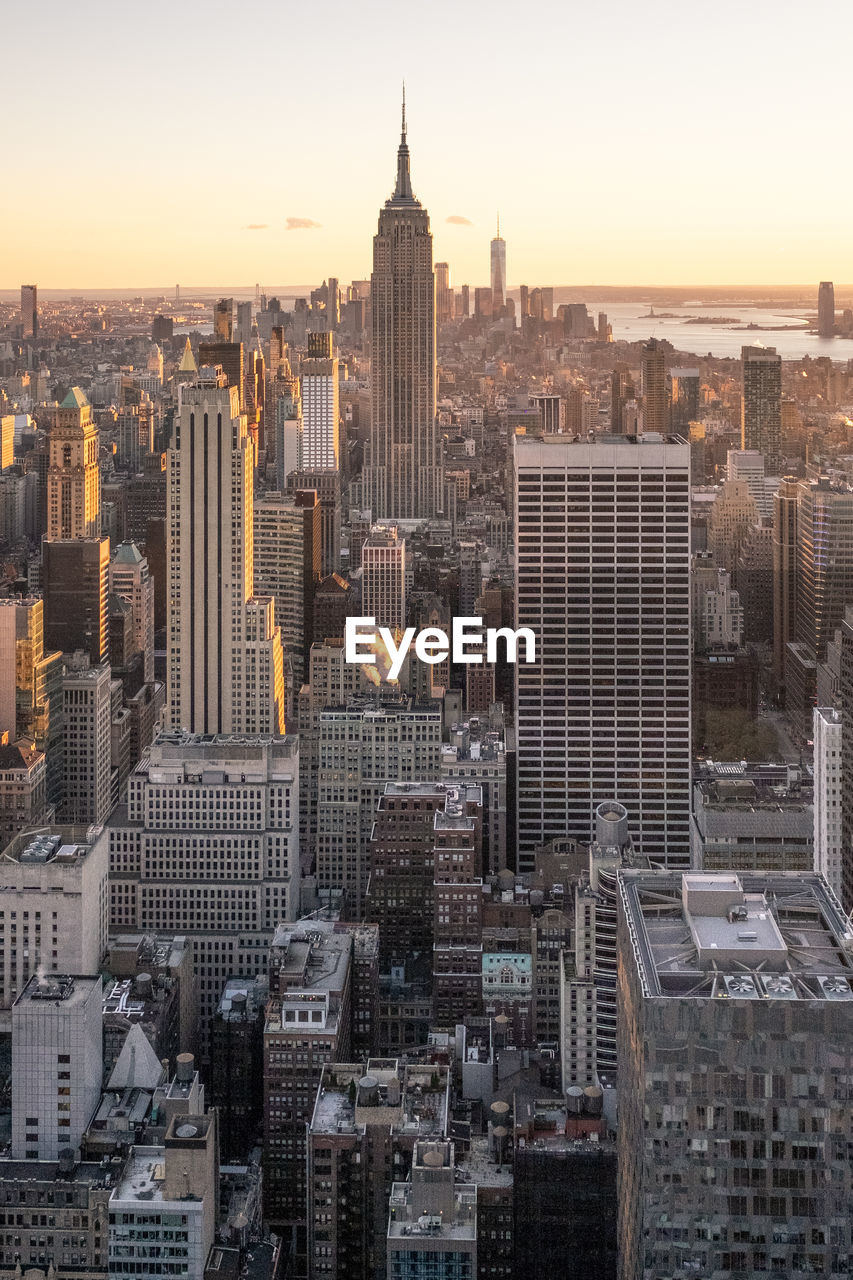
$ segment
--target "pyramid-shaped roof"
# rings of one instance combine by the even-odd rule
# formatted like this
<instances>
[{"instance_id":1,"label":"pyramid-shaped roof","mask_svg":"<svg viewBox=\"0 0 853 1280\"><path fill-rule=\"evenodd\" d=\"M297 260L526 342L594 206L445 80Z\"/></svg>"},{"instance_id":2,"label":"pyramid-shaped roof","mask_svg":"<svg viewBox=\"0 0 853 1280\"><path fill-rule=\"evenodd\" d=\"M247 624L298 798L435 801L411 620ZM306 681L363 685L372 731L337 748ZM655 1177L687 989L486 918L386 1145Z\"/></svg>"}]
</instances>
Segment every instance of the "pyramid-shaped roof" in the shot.
<instances>
[{"instance_id":1,"label":"pyramid-shaped roof","mask_svg":"<svg viewBox=\"0 0 853 1280\"><path fill-rule=\"evenodd\" d=\"M110 1090L121 1090L129 1088L139 1088L153 1091L161 1081L163 1074L163 1067L139 1023L131 1025L106 1087Z\"/></svg>"},{"instance_id":2,"label":"pyramid-shaped roof","mask_svg":"<svg viewBox=\"0 0 853 1280\"><path fill-rule=\"evenodd\" d=\"M117 547L113 559L113 563L118 564L134 565L142 562L143 556L137 545L132 542L124 542Z\"/></svg>"},{"instance_id":3,"label":"pyramid-shaped roof","mask_svg":"<svg viewBox=\"0 0 853 1280\"><path fill-rule=\"evenodd\" d=\"M88 407L89 403L86 396L80 388L76 386L71 388L62 402L60 408L71 409Z\"/></svg>"},{"instance_id":4,"label":"pyramid-shaped roof","mask_svg":"<svg viewBox=\"0 0 853 1280\"><path fill-rule=\"evenodd\" d=\"M185 348L179 367L179 372L189 372L187 373L197 372L197 365L193 355L189 337L187 336Z\"/></svg>"}]
</instances>

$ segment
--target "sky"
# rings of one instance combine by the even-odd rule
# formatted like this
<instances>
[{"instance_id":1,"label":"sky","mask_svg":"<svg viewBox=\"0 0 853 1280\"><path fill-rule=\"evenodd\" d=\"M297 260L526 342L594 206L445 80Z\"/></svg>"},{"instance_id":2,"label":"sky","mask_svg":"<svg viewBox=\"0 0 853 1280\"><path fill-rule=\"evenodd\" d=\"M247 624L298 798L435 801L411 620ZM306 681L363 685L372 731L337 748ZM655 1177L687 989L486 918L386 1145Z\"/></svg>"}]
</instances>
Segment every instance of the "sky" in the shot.
<instances>
[{"instance_id":1,"label":"sky","mask_svg":"<svg viewBox=\"0 0 853 1280\"><path fill-rule=\"evenodd\" d=\"M413 188L430 213L436 261L449 261L452 284L487 284L489 243L499 209L510 285L645 285L802 284L817 280L853 281L853 168L849 160L849 94L853 6L838 0L714 0L577 1L485 0L256 0L249 5L200 0L41 0L37 10L20 0L4 0L3 39L17 111L7 112L0 211L0 289L34 280L44 289L300 284L368 277L378 209L393 189L402 81L405 77Z\"/></svg>"}]
</instances>

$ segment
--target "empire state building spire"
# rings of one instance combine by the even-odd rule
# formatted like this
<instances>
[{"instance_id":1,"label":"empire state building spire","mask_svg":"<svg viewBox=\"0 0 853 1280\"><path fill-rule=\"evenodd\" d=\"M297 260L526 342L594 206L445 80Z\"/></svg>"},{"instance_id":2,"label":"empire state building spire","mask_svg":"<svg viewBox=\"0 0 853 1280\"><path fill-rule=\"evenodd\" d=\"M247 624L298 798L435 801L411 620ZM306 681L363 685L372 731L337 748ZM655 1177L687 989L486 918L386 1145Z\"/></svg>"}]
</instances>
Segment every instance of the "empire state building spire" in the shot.
<instances>
[{"instance_id":1,"label":"empire state building spire","mask_svg":"<svg viewBox=\"0 0 853 1280\"><path fill-rule=\"evenodd\" d=\"M371 431L364 473L364 505L371 508L374 519L430 519L442 509L443 485L436 417L435 285L432 257L432 241L428 212L412 193L409 169L404 93L396 188L379 212L378 228L373 244L373 270L371 278L372 339L371 346Z\"/></svg>"},{"instance_id":2,"label":"empire state building spire","mask_svg":"<svg viewBox=\"0 0 853 1280\"><path fill-rule=\"evenodd\" d=\"M403 84L401 132L397 163L397 178L394 192L390 200L386 202L386 206L399 205L419 206L419 201L414 197L411 184L409 160L409 151L407 143L406 111L405 96L405 84Z\"/></svg>"}]
</instances>

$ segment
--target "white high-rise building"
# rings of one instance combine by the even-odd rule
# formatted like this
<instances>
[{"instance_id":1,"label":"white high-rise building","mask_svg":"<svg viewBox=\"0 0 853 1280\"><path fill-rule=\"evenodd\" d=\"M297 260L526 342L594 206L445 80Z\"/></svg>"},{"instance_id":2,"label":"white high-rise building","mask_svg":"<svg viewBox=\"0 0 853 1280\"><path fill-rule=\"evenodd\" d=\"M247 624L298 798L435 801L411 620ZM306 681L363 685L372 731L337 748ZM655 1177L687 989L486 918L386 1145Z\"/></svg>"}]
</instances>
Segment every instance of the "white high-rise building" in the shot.
<instances>
[{"instance_id":1,"label":"white high-rise building","mask_svg":"<svg viewBox=\"0 0 853 1280\"><path fill-rule=\"evenodd\" d=\"M154 582L149 570L148 562L133 542L124 542L117 548L110 564L110 591L130 603L133 610L133 625L136 644L144 659L143 670L146 683L154 680Z\"/></svg>"},{"instance_id":2,"label":"white high-rise building","mask_svg":"<svg viewBox=\"0 0 853 1280\"><path fill-rule=\"evenodd\" d=\"M21 834L6 849L0 862L0 1007L9 1008L34 973L92 974L98 971L107 947L108 913L108 868L106 847L80 838L74 828L47 826L43 830Z\"/></svg>"},{"instance_id":3,"label":"white high-rise building","mask_svg":"<svg viewBox=\"0 0 853 1280\"><path fill-rule=\"evenodd\" d=\"M763 517L772 517L774 513L774 497L780 483L780 478L767 475L764 455L753 449L748 450L728 450L727 455L727 479L732 480L745 480L755 503L758 514Z\"/></svg>"},{"instance_id":4,"label":"white high-rise building","mask_svg":"<svg viewBox=\"0 0 853 1280\"><path fill-rule=\"evenodd\" d=\"M379 519L434 517L441 508L443 499L436 413L436 351L435 288L429 215L411 191L404 102L395 191L380 211L378 230L373 242L373 269L371 279L372 340L371 345L371 432L365 476L365 503Z\"/></svg>"},{"instance_id":5,"label":"white high-rise building","mask_svg":"<svg viewBox=\"0 0 853 1280\"><path fill-rule=\"evenodd\" d=\"M301 366L302 433L301 468L310 471L338 471L340 466L340 416L338 378L338 360L333 354L333 334L326 332L308 334L308 353Z\"/></svg>"},{"instance_id":6,"label":"white high-rise building","mask_svg":"<svg viewBox=\"0 0 853 1280\"><path fill-rule=\"evenodd\" d=\"M300 878L298 833L299 757L296 737L207 736L176 733L161 734L130 775L126 803L117 809L103 836L109 842L111 919L113 930L180 933L192 938L203 1041L227 977L252 977L265 969L265 953L279 922L294 919L298 911Z\"/></svg>"},{"instance_id":7,"label":"white high-rise building","mask_svg":"<svg viewBox=\"0 0 853 1280\"><path fill-rule=\"evenodd\" d=\"M406 609L406 543L395 525L374 525L362 548L362 594L363 616L375 618L377 625L392 628L405 627Z\"/></svg>"},{"instance_id":8,"label":"white high-rise building","mask_svg":"<svg viewBox=\"0 0 853 1280\"><path fill-rule=\"evenodd\" d=\"M12 1158L18 1160L56 1160L64 1147L76 1151L100 1099L103 1071L102 1048L102 986L101 977L52 975L32 977L12 1008Z\"/></svg>"},{"instance_id":9,"label":"white high-rise building","mask_svg":"<svg viewBox=\"0 0 853 1280\"><path fill-rule=\"evenodd\" d=\"M196 385L183 385L168 461L168 504L167 545L169 581L167 642L168 684L167 723L174 728L208 734L242 732L281 733L284 729L284 689L280 631L275 622L272 601L253 597L253 448L245 415L239 411L239 389L221 385L222 376L205 369ZM265 646L267 651L261 662L258 651Z\"/></svg>"},{"instance_id":10,"label":"white high-rise building","mask_svg":"<svg viewBox=\"0 0 853 1280\"><path fill-rule=\"evenodd\" d=\"M814 788L813 799L814 821L814 869L823 875L840 899L842 889L842 718L838 711L829 707L815 707L813 715L814 766Z\"/></svg>"},{"instance_id":11,"label":"white high-rise building","mask_svg":"<svg viewBox=\"0 0 853 1280\"><path fill-rule=\"evenodd\" d=\"M531 870L535 848L555 838L593 839L595 805L604 794L626 806L633 843L640 853L666 865L689 866L691 750L690 735L691 685L689 446L682 438L648 433L636 440L613 436L576 441L567 436L515 437L516 626L531 628L536 636L536 661L516 665L518 869Z\"/></svg>"}]
</instances>

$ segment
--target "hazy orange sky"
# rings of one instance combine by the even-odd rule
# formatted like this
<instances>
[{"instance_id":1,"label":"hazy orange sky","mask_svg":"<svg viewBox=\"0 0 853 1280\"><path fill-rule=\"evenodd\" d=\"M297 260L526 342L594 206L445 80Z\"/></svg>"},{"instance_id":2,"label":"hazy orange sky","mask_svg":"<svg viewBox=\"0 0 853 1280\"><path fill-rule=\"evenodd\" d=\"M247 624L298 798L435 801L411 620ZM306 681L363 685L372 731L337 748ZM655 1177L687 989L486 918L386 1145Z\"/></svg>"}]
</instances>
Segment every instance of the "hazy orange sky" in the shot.
<instances>
[{"instance_id":1,"label":"hazy orange sky","mask_svg":"<svg viewBox=\"0 0 853 1280\"><path fill-rule=\"evenodd\" d=\"M44 288L294 283L367 277L378 208L393 186L401 78L406 78L413 186L431 214L436 260L449 260L453 284L488 282L488 243L500 208L510 284L755 284L853 279L848 97L853 8L832 0L671 3L667 0L510 4L502 0L301 3L263 0L246 7L221 0L131 3L42 1L37 32L31 6L7 0L2 24L7 68L15 68L6 96L5 197L0 208L0 288L35 280Z\"/></svg>"}]
</instances>

